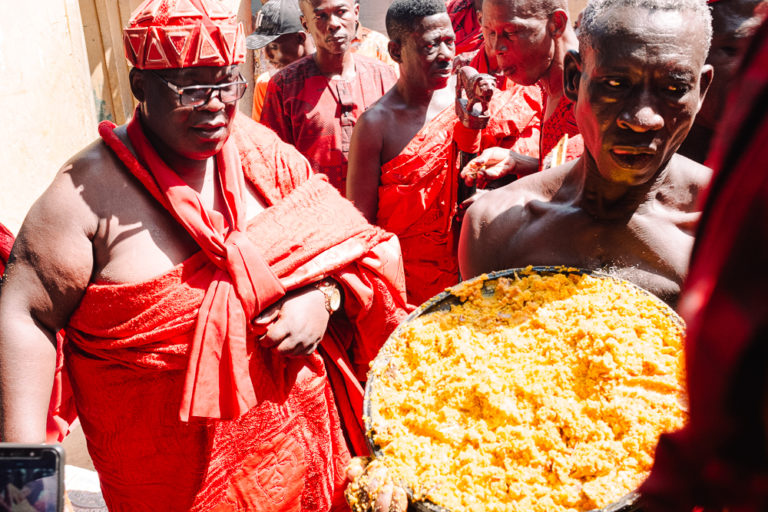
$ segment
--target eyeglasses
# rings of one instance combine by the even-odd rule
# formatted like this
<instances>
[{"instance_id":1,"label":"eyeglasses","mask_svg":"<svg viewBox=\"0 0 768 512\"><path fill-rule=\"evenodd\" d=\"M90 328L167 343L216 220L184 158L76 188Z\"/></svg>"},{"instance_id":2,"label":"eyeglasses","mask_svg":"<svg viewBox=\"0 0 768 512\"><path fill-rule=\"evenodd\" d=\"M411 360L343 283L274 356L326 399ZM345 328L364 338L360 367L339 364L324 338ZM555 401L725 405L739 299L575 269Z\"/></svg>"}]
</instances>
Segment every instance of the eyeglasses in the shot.
<instances>
[{"instance_id":1,"label":"eyeglasses","mask_svg":"<svg viewBox=\"0 0 768 512\"><path fill-rule=\"evenodd\" d=\"M161 80L173 91L179 96L179 103L183 106L199 107L209 103L213 94L218 91L219 100L225 103L229 103L234 102L242 98L247 87L247 83L240 73L238 81L214 85L196 85L180 87L170 82L156 72L151 72Z\"/></svg>"}]
</instances>

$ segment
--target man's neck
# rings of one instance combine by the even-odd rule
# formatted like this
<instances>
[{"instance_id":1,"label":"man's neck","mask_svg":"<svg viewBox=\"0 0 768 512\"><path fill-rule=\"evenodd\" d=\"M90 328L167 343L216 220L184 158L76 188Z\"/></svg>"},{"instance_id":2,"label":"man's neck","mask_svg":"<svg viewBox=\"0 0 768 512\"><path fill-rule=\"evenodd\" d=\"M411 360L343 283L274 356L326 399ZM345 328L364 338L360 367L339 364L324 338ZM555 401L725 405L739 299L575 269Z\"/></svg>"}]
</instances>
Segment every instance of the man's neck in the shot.
<instances>
[{"instance_id":1,"label":"man's neck","mask_svg":"<svg viewBox=\"0 0 768 512\"><path fill-rule=\"evenodd\" d=\"M209 170L213 165L214 161L213 157L203 160L190 159L179 155L165 144L161 139L145 126L140 116L142 128L146 136L151 143L157 153L166 165L193 188L195 184L201 181Z\"/></svg>"},{"instance_id":2,"label":"man's neck","mask_svg":"<svg viewBox=\"0 0 768 512\"><path fill-rule=\"evenodd\" d=\"M555 47L552 62L545 75L541 78L540 83L546 94L548 105L555 105L559 102L563 95L563 80L564 62L566 53L571 50L578 50L578 40L575 33L571 27L568 27L561 37L555 40Z\"/></svg>"},{"instance_id":3,"label":"man's neck","mask_svg":"<svg viewBox=\"0 0 768 512\"><path fill-rule=\"evenodd\" d=\"M600 174L594 161L587 152L575 164L573 174L581 183L575 203L587 213L597 220L611 221L616 220L628 220L637 211L640 206L654 196L658 187L663 183L670 167L669 163L665 164L648 182L638 185L630 185L608 181Z\"/></svg>"},{"instance_id":4,"label":"man's neck","mask_svg":"<svg viewBox=\"0 0 768 512\"><path fill-rule=\"evenodd\" d=\"M428 107L436 91L413 86L407 83L402 75L395 86L400 97L406 106L413 108L423 107L424 108Z\"/></svg>"},{"instance_id":5,"label":"man's neck","mask_svg":"<svg viewBox=\"0 0 768 512\"><path fill-rule=\"evenodd\" d=\"M355 73L355 68L351 50L340 54L332 54L318 49L313 56L316 64L323 75L329 78L340 76L346 79L351 79Z\"/></svg>"}]
</instances>

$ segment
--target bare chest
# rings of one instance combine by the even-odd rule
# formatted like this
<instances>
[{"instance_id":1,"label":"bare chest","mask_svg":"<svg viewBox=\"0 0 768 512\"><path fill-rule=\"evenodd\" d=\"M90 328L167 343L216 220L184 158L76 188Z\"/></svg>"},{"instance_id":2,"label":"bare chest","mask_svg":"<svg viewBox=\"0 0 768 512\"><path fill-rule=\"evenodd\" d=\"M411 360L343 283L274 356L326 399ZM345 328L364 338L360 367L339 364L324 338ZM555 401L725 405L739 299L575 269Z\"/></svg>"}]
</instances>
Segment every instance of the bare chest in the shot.
<instances>
[{"instance_id":1,"label":"bare chest","mask_svg":"<svg viewBox=\"0 0 768 512\"><path fill-rule=\"evenodd\" d=\"M501 264L510 267L520 267L528 265L563 265L594 270L606 271L646 289L666 300L674 302L687 271L693 239L690 233L674 218L663 212L650 211L643 214L636 214L628 221L598 221L581 211L549 211L539 215L530 215L521 228L508 239L505 255Z\"/></svg>"},{"instance_id":2,"label":"bare chest","mask_svg":"<svg viewBox=\"0 0 768 512\"><path fill-rule=\"evenodd\" d=\"M145 281L167 273L200 250L200 246L173 216L138 184L130 183L123 187L110 206L108 214L101 216L98 230L93 240L94 262L92 281L115 283L133 283ZM257 216L267 205L252 190L246 197L245 205L248 219ZM201 194L203 202L208 208L222 210L217 194L202 189Z\"/></svg>"}]
</instances>

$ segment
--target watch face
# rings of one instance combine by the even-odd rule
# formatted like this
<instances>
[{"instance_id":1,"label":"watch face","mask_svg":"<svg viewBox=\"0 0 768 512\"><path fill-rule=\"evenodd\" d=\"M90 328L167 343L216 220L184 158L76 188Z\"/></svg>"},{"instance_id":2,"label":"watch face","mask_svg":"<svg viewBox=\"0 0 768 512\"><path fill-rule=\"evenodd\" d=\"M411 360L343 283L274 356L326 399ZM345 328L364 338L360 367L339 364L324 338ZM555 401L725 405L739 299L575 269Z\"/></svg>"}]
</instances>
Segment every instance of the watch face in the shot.
<instances>
[{"instance_id":1,"label":"watch face","mask_svg":"<svg viewBox=\"0 0 768 512\"><path fill-rule=\"evenodd\" d=\"M331 287L330 291L328 304L331 311L334 312L338 310L341 305L341 294L337 287Z\"/></svg>"}]
</instances>

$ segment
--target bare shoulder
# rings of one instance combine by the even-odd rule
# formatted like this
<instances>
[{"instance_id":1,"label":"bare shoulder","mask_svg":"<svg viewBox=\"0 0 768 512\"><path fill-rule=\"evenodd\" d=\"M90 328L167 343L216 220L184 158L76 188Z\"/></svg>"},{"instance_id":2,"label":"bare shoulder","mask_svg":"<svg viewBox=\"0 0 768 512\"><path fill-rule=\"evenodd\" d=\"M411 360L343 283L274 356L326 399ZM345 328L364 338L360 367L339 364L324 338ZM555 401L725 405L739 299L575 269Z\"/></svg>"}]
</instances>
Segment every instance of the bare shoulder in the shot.
<instances>
[{"instance_id":1,"label":"bare shoulder","mask_svg":"<svg viewBox=\"0 0 768 512\"><path fill-rule=\"evenodd\" d=\"M357 130L359 125L363 125L358 129L368 135L380 138L385 134L384 130L393 128L394 119L393 110L398 106L395 98L394 89L391 89L375 102L366 110L362 113L355 128Z\"/></svg>"},{"instance_id":2,"label":"bare shoulder","mask_svg":"<svg viewBox=\"0 0 768 512\"><path fill-rule=\"evenodd\" d=\"M681 155L676 154L670 161L668 174L664 184L665 200L681 210L688 212L697 210L699 206L699 198L701 194L708 186L712 178L713 171L709 168Z\"/></svg>"},{"instance_id":3,"label":"bare shoulder","mask_svg":"<svg viewBox=\"0 0 768 512\"><path fill-rule=\"evenodd\" d=\"M497 267L496 258L503 252L506 245L516 232L523 228L528 218L529 204L534 201L550 201L565 175L565 169L555 167L520 179L506 186L482 194L468 210L463 220L459 246L459 259L462 277L466 278L481 274Z\"/></svg>"}]
</instances>

